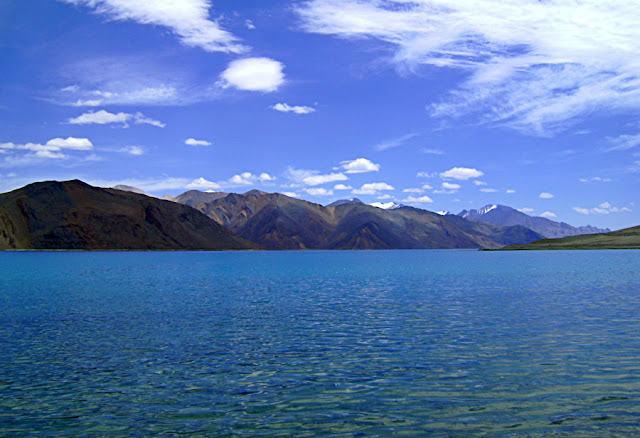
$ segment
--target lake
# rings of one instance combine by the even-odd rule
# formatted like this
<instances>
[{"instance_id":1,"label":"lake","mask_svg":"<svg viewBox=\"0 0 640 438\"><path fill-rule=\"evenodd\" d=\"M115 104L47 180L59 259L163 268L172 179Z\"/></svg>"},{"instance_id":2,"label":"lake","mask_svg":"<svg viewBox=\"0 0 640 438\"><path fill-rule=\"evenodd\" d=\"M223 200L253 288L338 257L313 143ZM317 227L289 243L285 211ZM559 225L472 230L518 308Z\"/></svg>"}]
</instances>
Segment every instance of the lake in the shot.
<instances>
[{"instance_id":1,"label":"lake","mask_svg":"<svg viewBox=\"0 0 640 438\"><path fill-rule=\"evenodd\" d=\"M200 252L0 252L0 436L324 436L639 436L640 424L640 251L481 252L466 250L395 251Z\"/></svg>"}]
</instances>

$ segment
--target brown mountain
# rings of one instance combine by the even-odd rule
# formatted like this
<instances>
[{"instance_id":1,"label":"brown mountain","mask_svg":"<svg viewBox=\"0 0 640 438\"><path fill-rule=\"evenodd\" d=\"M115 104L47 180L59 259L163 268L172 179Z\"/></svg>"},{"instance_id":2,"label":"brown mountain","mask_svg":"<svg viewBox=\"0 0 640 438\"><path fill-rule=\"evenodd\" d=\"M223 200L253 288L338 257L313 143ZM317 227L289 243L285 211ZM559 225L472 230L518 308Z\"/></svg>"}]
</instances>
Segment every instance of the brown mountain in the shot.
<instances>
[{"instance_id":1,"label":"brown mountain","mask_svg":"<svg viewBox=\"0 0 640 438\"><path fill-rule=\"evenodd\" d=\"M543 237L524 227L504 227L488 224L470 222L456 216L449 217L410 207L386 210L355 202L324 207L318 204L285 196L281 194L254 191L243 194L230 194L222 198L198 205L198 209L236 234L269 249L393 249L436 248L498 248L507 244L530 242Z\"/></svg>"},{"instance_id":2,"label":"brown mountain","mask_svg":"<svg viewBox=\"0 0 640 438\"><path fill-rule=\"evenodd\" d=\"M0 195L0 249L147 249L162 250L185 249L239 249L256 248L254 244L233 235L226 229L191 207L121 190L96 188L77 180L62 182L50 181L37 183Z\"/></svg>"}]
</instances>

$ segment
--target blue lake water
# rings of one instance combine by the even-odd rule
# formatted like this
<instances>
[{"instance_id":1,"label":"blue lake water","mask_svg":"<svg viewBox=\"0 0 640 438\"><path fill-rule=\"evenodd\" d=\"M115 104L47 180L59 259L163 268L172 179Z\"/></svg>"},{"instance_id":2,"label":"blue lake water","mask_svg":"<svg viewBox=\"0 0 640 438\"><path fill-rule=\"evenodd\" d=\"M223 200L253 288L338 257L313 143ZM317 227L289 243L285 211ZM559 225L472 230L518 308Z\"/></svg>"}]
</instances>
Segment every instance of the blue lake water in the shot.
<instances>
[{"instance_id":1,"label":"blue lake water","mask_svg":"<svg viewBox=\"0 0 640 438\"><path fill-rule=\"evenodd\" d=\"M0 436L328 436L640 436L640 251L483 252L459 250L427 251L209 252L44 252L0 253Z\"/></svg>"}]
</instances>

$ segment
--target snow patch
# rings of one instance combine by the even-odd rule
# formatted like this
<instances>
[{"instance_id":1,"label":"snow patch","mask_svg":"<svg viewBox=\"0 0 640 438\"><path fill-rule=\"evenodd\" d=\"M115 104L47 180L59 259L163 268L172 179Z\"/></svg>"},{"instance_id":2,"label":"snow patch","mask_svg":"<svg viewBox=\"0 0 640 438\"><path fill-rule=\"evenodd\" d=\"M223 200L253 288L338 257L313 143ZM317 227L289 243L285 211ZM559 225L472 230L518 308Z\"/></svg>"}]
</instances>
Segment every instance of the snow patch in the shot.
<instances>
[{"instance_id":1,"label":"snow patch","mask_svg":"<svg viewBox=\"0 0 640 438\"><path fill-rule=\"evenodd\" d=\"M383 203L381 202L375 202L369 205L382 209L389 210L395 209L403 207L403 205L392 202Z\"/></svg>"}]
</instances>

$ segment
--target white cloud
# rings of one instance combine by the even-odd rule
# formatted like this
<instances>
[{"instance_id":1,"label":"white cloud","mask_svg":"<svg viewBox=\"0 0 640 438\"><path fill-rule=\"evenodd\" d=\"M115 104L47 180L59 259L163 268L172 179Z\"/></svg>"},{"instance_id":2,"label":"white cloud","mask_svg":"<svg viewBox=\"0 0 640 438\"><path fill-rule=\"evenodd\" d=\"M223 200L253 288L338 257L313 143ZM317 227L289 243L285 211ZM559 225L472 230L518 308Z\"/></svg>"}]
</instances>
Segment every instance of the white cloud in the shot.
<instances>
[{"instance_id":1,"label":"white cloud","mask_svg":"<svg viewBox=\"0 0 640 438\"><path fill-rule=\"evenodd\" d=\"M195 179L186 185L185 184L184 188L189 189L201 189L210 190L215 189L215 190L223 188L220 185L214 182L206 180L206 179L201 177L196 179Z\"/></svg>"},{"instance_id":2,"label":"white cloud","mask_svg":"<svg viewBox=\"0 0 640 438\"><path fill-rule=\"evenodd\" d=\"M451 183L447 182L443 182L442 184L442 188L446 190L457 190L461 188L462 187L458 184Z\"/></svg>"},{"instance_id":3,"label":"white cloud","mask_svg":"<svg viewBox=\"0 0 640 438\"><path fill-rule=\"evenodd\" d=\"M131 145L133 146L125 146L125 147L121 149L121 151L135 156L139 156L144 154L144 149L139 146Z\"/></svg>"},{"instance_id":4,"label":"white cloud","mask_svg":"<svg viewBox=\"0 0 640 438\"><path fill-rule=\"evenodd\" d=\"M367 195L375 195L379 191L394 190L394 187L384 182L378 183L367 183L362 185L360 189L355 189L351 192L354 194Z\"/></svg>"},{"instance_id":5,"label":"white cloud","mask_svg":"<svg viewBox=\"0 0 640 438\"><path fill-rule=\"evenodd\" d=\"M591 178L580 178L579 181L584 183L591 182L610 182L613 180L609 178L593 177Z\"/></svg>"},{"instance_id":6,"label":"white cloud","mask_svg":"<svg viewBox=\"0 0 640 438\"><path fill-rule=\"evenodd\" d=\"M104 102L101 100L85 100L79 99L73 104L71 105L80 107L83 106L95 107L99 106Z\"/></svg>"},{"instance_id":7,"label":"white cloud","mask_svg":"<svg viewBox=\"0 0 640 438\"><path fill-rule=\"evenodd\" d=\"M486 193L493 193L497 192L497 190L492 188L483 188L479 191Z\"/></svg>"},{"instance_id":8,"label":"white cloud","mask_svg":"<svg viewBox=\"0 0 640 438\"><path fill-rule=\"evenodd\" d=\"M84 150L90 150L94 147L90 140L86 138L81 138L69 137L65 139L61 138L55 138L48 141L45 145L63 149Z\"/></svg>"},{"instance_id":9,"label":"white cloud","mask_svg":"<svg viewBox=\"0 0 640 438\"><path fill-rule=\"evenodd\" d=\"M545 211L540 215L541 217L550 218L555 218L558 216L555 213L547 211Z\"/></svg>"},{"instance_id":10,"label":"white cloud","mask_svg":"<svg viewBox=\"0 0 640 438\"><path fill-rule=\"evenodd\" d=\"M69 138L56 138L49 140L46 144L34 143L18 144L11 142L0 144L0 152L5 156L0 167L30 166L42 163L42 159L63 159L68 158L62 150L88 151L93 149L93 145L89 139L83 138L67 137ZM16 155L19 151L27 151L26 154Z\"/></svg>"},{"instance_id":11,"label":"white cloud","mask_svg":"<svg viewBox=\"0 0 640 438\"><path fill-rule=\"evenodd\" d=\"M298 193L292 192L281 192L281 194L282 194L289 197L298 198L300 195Z\"/></svg>"},{"instance_id":12,"label":"white cloud","mask_svg":"<svg viewBox=\"0 0 640 438\"><path fill-rule=\"evenodd\" d=\"M432 178L437 176L438 175L437 172L418 172L416 176L419 177L428 178Z\"/></svg>"},{"instance_id":13,"label":"white cloud","mask_svg":"<svg viewBox=\"0 0 640 438\"><path fill-rule=\"evenodd\" d=\"M343 184L337 184L332 188L335 190L348 190L352 189L352 186L347 185Z\"/></svg>"},{"instance_id":14,"label":"white cloud","mask_svg":"<svg viewBox=\"0 0 640 438\"><path fill-rule=\"evenodd\" d=\"M631 212L632 210L627 207L616 207L608 202L605 202L598 205L597 207L590 208L572 207L577 212L585 215L594 214L607 214L614 213Z\"/></svg>"},{"instance_id":15,"label":"white cloud","mask_svg":"<svg viewBox=\"0 0 640 438\"><path fill-rule=\"evenodd\" d=\"M221 84L223 88L234 87L240 90L267 92L275 92L284 82L283 64L270 58L258 57L260 58L246 58L232 61L227 68L221 75Z\"/></svg>"},{"instance_id":16,"label":"white cloud","mask_svg":"<svg viewBox=\"0 0 640 438\"><path fill-rule=\"evenodd\" d=\"M544 134L560 129L599 107L608 113L640 108L640 64L637 59L640 37L640 28L637 24L637 4L624 0L602 2L595 0L563 1L515 1L487 0L469 1L447 0L309 0L296 7L305 31L353 39L376 39L389 44L394 50L393 61L401 68L412 70L421 65L462 71L467 79L443 101L430 107L433 115L456 117L471 113L486 121L499 122L526 132Z\"/></svg>"},{"instance_id":17,"label":"white cloud","mask_svg":"<svg viewBox=\"0 0 640 438\"><path fill-rule=\"evenodd\" d=\"M526 208L522 208L516 209L519 211L523 213L529 213L534 212L534 209L525 207Z\"/></svg>"},{"instance_id":18,"label":"white cloud","mask_svg":"<svg viewBox=\"0 0 640 438\"><path fill-rule=\"evenodd\" d=\"M550 193L544 192L543 192L539 194L539 198L544 199L549 199L554 198L554 195Z\"/></svg>"},{"instance_id":19,"label":"white cloud","mask_svg":"<svg viewBox=\"0 0 640 438\"><path fill-rule=\"evenodd\" d=\"M343 161L340 163L341 167L345 170L345 173L364 173L368 172L377 171L380 169L380 165L376 164L365 158L359 158L349 161Z\"/></svg>"},{"instance_id":20,"label":"white cloud","mask_svg":"<svg viewBox=\"0 0 640 438\"><path fill-rule=\"evenodd\" d=\"M292 112L296 114L309 114L316 111L314 108L306 106L291 106L285 103L278 103L270 107L273 109L280 112Z\"/></svg>"},{"instance_id":21,"label":"white cloud","mask_svg":"<svg viewBox=\"0 0 640 438\"><path fill-rule=\"evenodd\" d=\"M245 25L247 29L252 30L256 29L256 27L251 20L247 19L246 21L245 19Z\"/></svg>"},{"instance_id":22,"label":"white cloud","mask_svg":"<svg viewBox=\"0 0 640 438\"><path fill-rule=\"evenodd\" d=\"M385 141L374 146L375 150L382 151L389 149L401 146L407 143L411 139L416 137L420 134L416 133L410 133L394 139Z\"/></svg>"},{"instance_id":23,"label":"white cloud","mask_svg":"<svg viewBox=\"0 0 640 438\"><path fill-rule=\"evenodd\" d=\"M165 127L164 123L148 118L139 112L134 114L124 113L125 112L113 113L103 110L92 112L85 113L75 118L68 119L68 123L73 124L101 124L122 123L124 127L128 127L128 122L132 121L137 124L147 124L159 127Z\"/></svg>"},{"instance_id":24,"label":"white cloud","mask_svg":"<svg viewBox=\"0 0 640 438\"><path fill-rule=\"evenodd\" d=\"M506 192L507 194L511 194L516 193L516 191L512 189L507 189Z\"/></svg>"},{"instance_id":25,"label":"white cloud","mask_svg":"<svg viewBox=\"0 0 640 438\"><path fill-rule=\"evenodd\" d=\"M485 175L482 171L472 168L454 167L440 174L441 178L451 178L461 180L467 180L472 178L476 178Z\"/></svg>"},{"instance_id":26,"label":"white cloud","mask_svg":"<svg viewBox=\"0 0 640 438\"><path fill-rule=\"evenodd\" d=\"M53 152L49 150L41 150L36 152L36 156L41 158L62 159L66 158L67 157L63 153Z\"/></svg>"},{"instance_id":27,"label":"white cloud","mask_svg":"<svg viewBox=\"0 0 640 438\"><path fill-rule=\"evenodd\" d=\"M263 172L258 177L258 179L262 182L269 182L274 181L277 179L267 173Z\"/></svg>"},{"instance_id":28,"label":"white cloud","mask_svg":"<svg viewBox=\"0 0 640 438\"><path fill-rule=\"evenodd\" d=\"M238 39L230 33L222 29L217 21L210 21L209 15L212 4L209 0L156 0L152 1L142 0L62 0L72 4L85 6L93 9L96 13L107 16L115 20L126 21L134 21L141 24L149 24L166 27L179 37L180 41L187 46L198 47L206 51L213 52L242 53L248 49L238 43Z\"/></svg>"},{"instance_id":29,"label":"white cloud","mask_svg":"<svg viewBox=\"0 0 640 438\"><path fill-rule=\"evenodd\" d=\"M193 138L189 138L185 140L185 144L187 145L194 146L210 146L212 143L208 141L204 140L198 140Z\"/></svg>"},{"instance_id":30,"label":"white cloud","mask_svg":"<svg viewBox=\"0 0 640 438\"><path fill-rule=\"evenodd\" d=\"M235 175L229 179L229 183L236 185L249 185L253 183L254 177L251 172L243 172L245 173Z\"/></svg>"},{"instance_id":31,"label":"white cloud","mask_svg":"<svg viewBox=\"0 0 640 438\"><path fill-rule=\"evenodd\" d=\"M408 188L406 189L402 189L403 193L420 193L424 192L424 190L420 188Z\"/></svg>"},{"instance_id":32,"label":"white cloud","mask_svg":"<svg viewBox=\"0 0 640 438\"><path fill-rule=\"evenodd\" d=\"M478 186L482 186L487 185L487 183L483 181L475 180L473 181L474 185Z\"/></svg>"},{"instance_id":33,"label":"white cloud","mask_svg":"<svg viewBox=\"0 0 640 438\"><path fill-rule=\"evenodd\" d=\"M287 177L296 183L308 185L312 186L319 185L331 182L348 180L347 176L341 173L321 174L318 171L289 168L287 171Z\"/></svg>"},{"instance_id":34,"label":"white cloud","mask_svg":"<svg viewBox=\"0 0 640 438\"><path fill-rule=\"evenodd\" d=\"M428 154L437 155L444 155L444 151L437 149L423 148L421 151L424 153Z\"/></svg>"},{"instance_id":35,"label":"white cloud","mask_svg":"<svg viewBox=\"0 0 640 438\"><path fill-rule=\"evenodd\" d=\"M304 191L313 196L328 196L333 195L333 191L329 189L323 188L306 188L308 189L304 189Z\"/></svg>"},{"instance_id":36,"label":"white cloud","mask_svg":"<svg viewBox=\"0 0 640 438\"><path fill-rule=\"evenodd\" d=\"M411 203L432 203L433 201L430 197L425 195L420 197L409 196L405 199L402 200L402 202Z\"/></svg>"}]
</instances>

